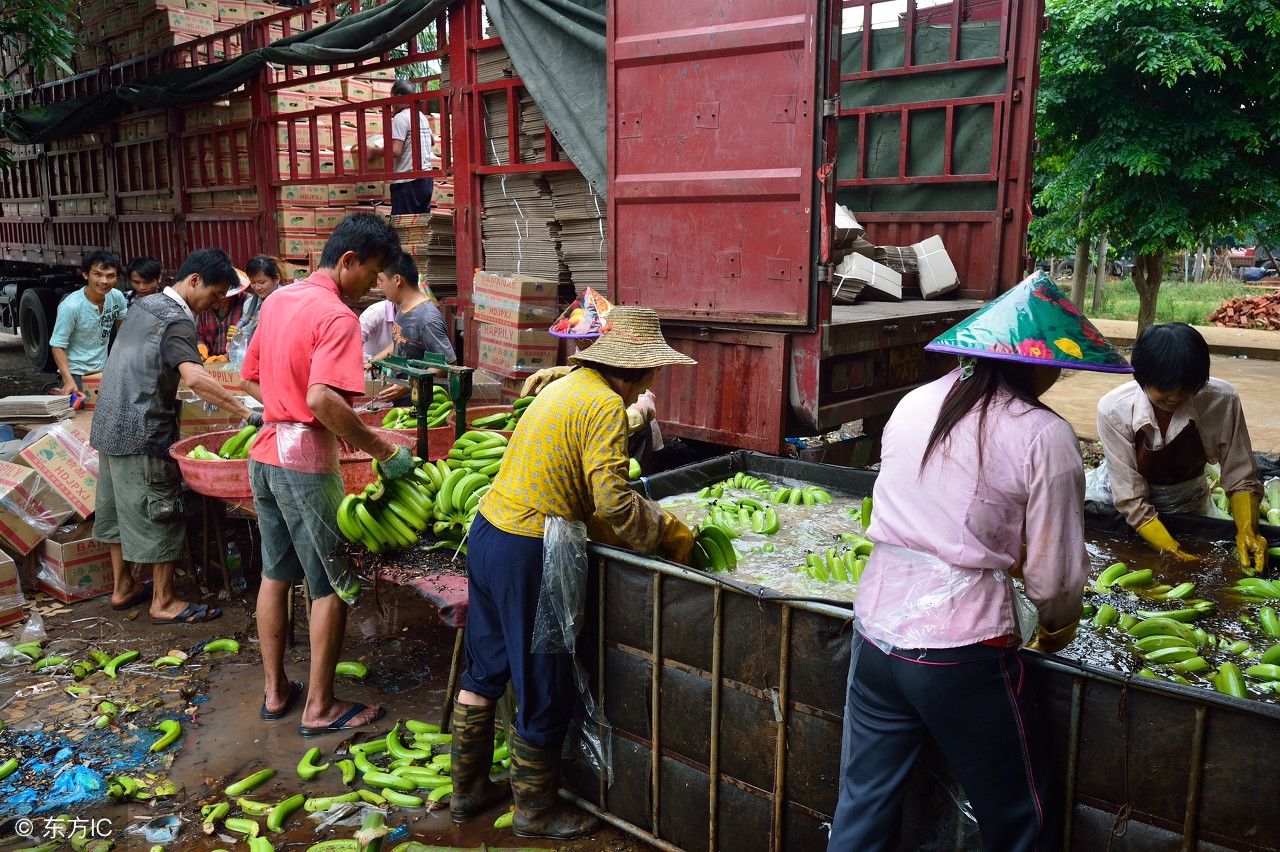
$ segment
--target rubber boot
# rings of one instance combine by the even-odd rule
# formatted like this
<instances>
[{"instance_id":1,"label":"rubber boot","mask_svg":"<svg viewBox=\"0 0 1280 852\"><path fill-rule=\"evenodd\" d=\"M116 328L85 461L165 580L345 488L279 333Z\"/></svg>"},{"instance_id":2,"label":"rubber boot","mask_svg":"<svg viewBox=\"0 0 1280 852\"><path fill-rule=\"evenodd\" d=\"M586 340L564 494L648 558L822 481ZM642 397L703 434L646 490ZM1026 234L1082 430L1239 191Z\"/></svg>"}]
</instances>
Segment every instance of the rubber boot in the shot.
<instances>
[{"instance_id":1,"label":"rubber boot","mask_svg":"<svg viewBox=\"0 0 1280 852\"><path fill-rule=\"evenodd\" d=\"M496 707L492 705L486 707L465 705L455 701L451 718L451 770L453 789L450 798L450 815L455 822L462 823L506 800L511 793L507 785L494 783L490 778L494 747L494 728Z\"/></svg>"},{"instance_id":2,"label":"rubber boot","mask_svg":"<svg viewBox=\"0 0 1280 852\"><path fill-rule=\"evenodd\" d=\"M535 748L513 733L511 741L511 783L515 806L513 829L518 836L566 840L584 837L599 829L600 823L597 818L566 803L558 795L560 780L560 757L558 752Z\"/></svg>"}]
</instances>

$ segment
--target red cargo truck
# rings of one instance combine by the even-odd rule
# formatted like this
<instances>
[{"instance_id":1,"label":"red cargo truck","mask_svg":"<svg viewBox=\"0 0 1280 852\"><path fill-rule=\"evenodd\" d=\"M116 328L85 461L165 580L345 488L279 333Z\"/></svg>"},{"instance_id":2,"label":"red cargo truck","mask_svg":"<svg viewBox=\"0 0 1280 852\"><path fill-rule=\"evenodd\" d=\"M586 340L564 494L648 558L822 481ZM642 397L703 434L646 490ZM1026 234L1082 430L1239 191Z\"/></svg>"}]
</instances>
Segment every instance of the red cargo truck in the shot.
<instances>
[{"instance_id":1,"label":"red cargo truck","mask_svg":"<svg viewBox=\"0 0 1280 852\"><path fill-rule=\"evenodd\" d=\"M659 378L660 416L669 434L777 454L789 436L814 434L860 418L874 428L904 393L948 369L949 360L923 354L922 344L1019 279L1024 264L1042 0L746 0L731 5L618 0L608 6L608 295L619 303L649 305L663 316L669 338L700 364ZM534 155L521 151L522 81L509 70L494 75L479 60L502 43L486 30L481 0L460 0L436 23L434 49L378 56L350 66L290 67L250 82L241 96L246 108L218 126L192 124L194 109L165 111L168 123L161 134L123 139L114 124L102 138L31 147L3 184L0 244L12 278L0 286L0 325L23 324L33 361L41 356L38 312L56 304L55 275L90 246L158 256L171 272L187 249L222 244L238 263L260 251L279 254L281 210L320 191L387 180L390 166L371 166L366 145L371 115L383 122L410 101L441 115L441 168L412 174L453 179L458 308L468 333L471 270L484 267L482 183L487 176L572 171L548 131ZM905 246L939 234L959 273L961 289L947 298L835 305L830 295L835 203L849 207L877 245ZM335 17L343 4L327 0L23 96L41 102L246 50ZM290 104L281 94L375 73L403 73L423 62L437 63L436 90L405 98ZM506 113L507 147L497 158L486 132L496 102ZM172 193L174 210L140 212L130 197L149 198ZM355 146L346 157L307 143L327 135ZM206 206L214 195L241 199L234 209ZM475 363L474 334L467 334L468 363Z\"/></svg>"},{"instance_id":2,"label":"red cargo truck","mask_svg":"<svg viewBox=\"0 0 1280 852\"><path fill-rule=\"evenodd\" d=\"M699 361L699 367L661 375L657 389L665 428L688 437L776 453L787 435L830 430L849 420L884 418L906 391L950 368L950 359L926 356L921 345L1020 278L1028 218L1038 50L1043 4L1037 0L898 0L749 0L732 4L655 3L621 0L609 5L609 220L618 238L611 243L610 278L617 301L650 305L673 324L667 337ZM850 208L876 245L906 246L940 234L960 275L959 298L832 305L830 251L836 201Z\"/></svg>"}]
</instances>

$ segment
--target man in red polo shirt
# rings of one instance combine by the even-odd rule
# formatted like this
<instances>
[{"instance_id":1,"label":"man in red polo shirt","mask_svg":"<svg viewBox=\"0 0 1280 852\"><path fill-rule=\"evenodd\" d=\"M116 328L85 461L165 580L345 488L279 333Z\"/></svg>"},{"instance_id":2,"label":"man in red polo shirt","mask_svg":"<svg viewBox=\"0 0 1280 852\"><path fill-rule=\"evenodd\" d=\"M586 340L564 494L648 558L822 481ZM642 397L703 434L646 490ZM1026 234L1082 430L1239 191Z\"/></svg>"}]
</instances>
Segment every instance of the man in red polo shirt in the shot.
<instances>
[{"instance_id":1,"label":"man in red polo shirt","mask_svg":"<svg viewBox=\"0 0 1280 852\"><path fill-rule=\"evenodd\" d=\"M262 306L258 328L248 348L242 370L242 388L264 403L265 427L251 449L250 476L262 539L262 581L257 601L257 617L265 677L264 701L259 715L268 720L283 718L303 691L304 684L290 682L283 667L288 593L296 579L305 578L312 605L310 625L311 683L302 712L300 733L310 736L368 725L381 717L383 709L336 699L333 689L334 671L342 646L348 608L359 591L359 582L337 550L336 510L344 494L338 459L339 438L378 459L383 477L395 479L413 470L412 454L373 433L354 412L348 399L364 393L363 355L358 317L344 302L357 303L374 284L380 271L397 260L401 249L396 231L374 214L356 214L341 221L326 244L319 267L308 279L278 291Z\"/></svg>"}]
</instances>

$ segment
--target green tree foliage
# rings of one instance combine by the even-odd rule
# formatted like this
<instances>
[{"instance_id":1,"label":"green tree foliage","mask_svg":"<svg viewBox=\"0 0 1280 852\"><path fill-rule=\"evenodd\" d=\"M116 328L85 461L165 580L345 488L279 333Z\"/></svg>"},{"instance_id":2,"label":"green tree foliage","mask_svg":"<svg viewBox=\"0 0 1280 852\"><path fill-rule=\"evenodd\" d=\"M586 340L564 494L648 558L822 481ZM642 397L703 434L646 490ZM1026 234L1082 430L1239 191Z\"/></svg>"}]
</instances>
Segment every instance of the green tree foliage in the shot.
<instances>
[{"instance_id":1,"label":"green tree foliage","mask_svg":"<svg viewBox=\"0 0 1280 852\"><path fill-rule=\"evenodd\" d=\"M42 69L48 62L57 65L67 75L74 73L69 63L76 43L75 24L75 3L71 0L0 0L0 48L6 56L17 60L15 71L0 81L0 85L6 94L17 88L25 88L24 81L16 80L21 68Z\"/></svg>"},{"instance_id":2,"label":"green tree foliage","mask_svg":"<svg viewBox=\"0 0 1280 852\"><path fill-rule=\"evenodd\" d=\"M1280 0L1047 0L1048 29L1042 45L1038 130L1042 146L1036 165L1045 180L1036 201L1043 218L1034 224L1034 241L1044 249L1056 250L1101 233L1132 250L1137 261L1133 275L1142 300L1139 325L1152 323L1165 253L1198 244L1208 237L1266 228L1280 220Z\"/></svg>"}]
</instances>

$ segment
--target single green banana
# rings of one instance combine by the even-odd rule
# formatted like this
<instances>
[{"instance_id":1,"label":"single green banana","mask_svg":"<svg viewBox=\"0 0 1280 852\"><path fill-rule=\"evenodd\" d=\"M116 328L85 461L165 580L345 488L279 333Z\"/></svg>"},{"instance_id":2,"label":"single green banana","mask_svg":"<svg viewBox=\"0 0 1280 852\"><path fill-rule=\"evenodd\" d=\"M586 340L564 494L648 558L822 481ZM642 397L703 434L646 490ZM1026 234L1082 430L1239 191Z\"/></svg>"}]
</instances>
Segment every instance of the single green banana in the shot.
<instances>
[{"instance_id":1,"label":"single green banana","mask_svg":"<svg viewBox=\"0 0 1280 852\"><path fill-rule=\"evenodd\" d=\"M266 825L271 832L280 832L286 819L296 811L303 807L306 797L302 794L295 794L276 805L267 816Z\"/></svg>"},{"instance_id":2,"label":"single green banana","mask_svg":"<svg viewBox=\"0 0 1280 852\"><path fill-rule=\"evenodd\" d=\"M231 784L224 788L224 794L230 797L235 797L253 790L272 778L276 773L276 769L268 768L259 771L238 781Z\"/></svg>"},{"instance_id":3,"label":"single green banana","mask_svg":"<svg viewBox=\"0 0 1280 852\"><path fill-rule=\"evenodd\" d=\"M221 802L202 810L202 831L206 834L213 834L217 829L217 824L222 820L229 815L231 805L227 802Z\"/></svg>"},{"instance_id":4,"label":"single green banana","mask_svg":"<svg viewBox=\"0 0 1280 852\"><path fill-rule=\"evenodd\" d=\"M361 663L353 661L341 661L335 667L335 675L359 680L363 680L368 675L368 667Z\"/></svg>"},{"instance_id":5,"label":"single green banana","mask_svg":"<svg viewBox=\"0 0 1280 852\"><path fill-rule=\"evenodd\" d=\"M129 650L113 658L103 666L103 672L112 679L117 678L119 668L136 660L141 656L140 652L136 650Z\"/></svg>"},{"instance_id":6,"label":"single green banana","mask_svg":"<svg viewBox=\"0 0 1280 852\"><path fill-rule=\"evenodd\" d=\"M1247 698L1248 694L1241 671L1237 665L1230 662L1225 662L1219 668L1212 679L1216 691L1239 698Z\"/></svg>"},{"instance_id":7,"label":"single green banana","mask_svg":"<svg viewBox=\"0 0 1280 852\"><path fill-rule=\"evenodd\" d=\"M260 826L256 821L244 818L229 817L224 820L223 825L228 831L244 835L248 837L258 837L260 830Z\"/></svg>"},{"instance_id":8,"label":"single green banana","mask_svg":"<svg viewBox=\"0 0 1280 852\"><path fill-rule=\"evenodd\" d=\"M172 719L164 719L150 729L163 734L151 746L149 750L152 753L157 753L165 750L181 736L182 731L180 723Z\"/></svg>"},{"instance_id":9,"label":"single green banana","mask_svg":"<svg viewBox=\"0 0 1280 852\"><path fill-rule=\"evenodd\" d=\"M1125 563L1119 562L1110 566L1103 571L1097 579L1094 584L1095 591L1100 594L1107 594L1110 590L1112 585L1122 576L1126 575L1129 571L1128 567Z\"/></svg>"},{"instance_id":10,"label":"single green banana","mask_svg":"<svg viewBox=\"0 0 1280 852\"><path fill-rule=\"evenodd\" d=\"M325 797L307 799L304 803L304 808L307 812L312 813L327 811L337 804L344 803L352 803L361 800L358 792L353 791L345 794Z\"/></svg>"},{"instance_id":11,"label":"single green banana","mask_svg":"<svg viewBox=\"0 0 1280 852\"><path fill-rule=\"evenodd\" d=\"M328 769L330 764L326 763L318 765L314 762L318 759L321 750L317 747L311 747L304 755L297 765L296 770L298 775L304 780L311 780Z\"/></svg>"},{"instance_id":12,"label":"single green banana","mask_svg":"<svg viewBox=\"0 0 1280 852\"><path fill-rule=\"evenodd\" d=\"M238 654L241 646L239 642L233 639L227 638L221 638L205 643L202 650L207 653L223 652L227 652L231 654Z\"/></svg>"}]
</instances>

